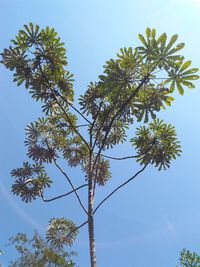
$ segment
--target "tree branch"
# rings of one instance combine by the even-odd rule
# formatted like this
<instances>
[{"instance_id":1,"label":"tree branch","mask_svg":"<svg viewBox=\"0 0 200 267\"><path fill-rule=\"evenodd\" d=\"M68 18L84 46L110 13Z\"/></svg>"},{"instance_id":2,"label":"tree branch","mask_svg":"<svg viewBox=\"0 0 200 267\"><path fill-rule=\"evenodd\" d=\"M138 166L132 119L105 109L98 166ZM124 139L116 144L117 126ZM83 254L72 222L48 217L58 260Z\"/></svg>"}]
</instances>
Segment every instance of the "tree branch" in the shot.
<instances>
[{"instance_id":1,"label":"tree branch","mask_svg":"<svg viewBox=\"0 0 200 267\"><path fill-rule=\"evenodd\" d=\"M70 237L71 234L81 228L88 223L88 220L86 221L74 229L68 234L67 233L67 237L66 238Z\"/></svg>"},{"instance_id":2,"label":"tree branch","mask_svg":"<svg viewBox=\"0 0 200 267\"><path fill-rule=\"evenodd\" d=\"M95 160L94 165L94 167L99 157L104 146L109 133L113 124L115 120L118 116L131 101L139 91L144 84L149 80L149 75L145 76L144 78L135 90L123 104L115 114L111 120L103 140L98 152Z\"/></svg>"},{"instance_id":3,"label":"tree branch","mask_svg":"<svg viewBox=\"0 0 200 267\"><path fill-rule=\"evenodd\" d=\"M133 158L137 158L143 155L144 155L149 152L154 145L156 141L156 136L153 140L153 141L149 148L145 151L143 153L131 156L121 157L116 157L108 156L104 154L99 154L102 156L106 158L112 159L115 160L124 160ZM95 154L97 154L96 152Z\"/></svg>"},{"instance_id":4,"label":"tree branch","mask_svg":"<svg viewBox=\"0 0 200 267\"><path fill-rule=\"evenodd\" d=\"M146 165L133 176L126 181L120 185L115 189L105 198L100 202L94 210L94 213L93 214L97 213L96 212L105 201L107 200L116 192L121 188L127 184L131 181L146 169L146 168L149 163L150 162L146 163Z\"/></svg>"},{"instance_id":5,"label":"tree branch","mask_svg":"<svg viewBox=\"0 0 200 267\"><path fill-rule=\"evenodd\" d=\"M58 94L62 99L64 101L73 109L85 120L91 125L92 124L81 112L77 109L68 101L58 92Z\"/></svg>"},{"instance_id":6,"label":"tree branch","mask_svg":"<svg viewBox=\"0 0 200 267\"><path fill-rule=\"evenodd\" d=\"M62 173L66 178L71 186L77 198L80 205L86 214L88 215L88 213L83 204L77 192L76 191L74 186L71 181L69 177L64 171L58 164L55 158L53 158L53 160L56 166Z\"/></svg>"},{"instance_id":7,"label":"tree branch","mask_svg":"<svg viewBox=\"0 0 200 267\"><path fill-rule=\"evenodd\" d=\"M52 89L50 84L46 76L44 74L41 66L39 63L39 67L42 75L45 79L53 95L56 102L64 113L66 117L68 122L72 128L78 135L86 145L90 151L90 148L87 142L84 138L75 127L72 123L66 111L62 106L58 100L54 90ZM59 96L59 93L58 94Z\"/></svg>"},{"instance_id":8,"label":"tree branch","mask_svg":"<svg viewBox=\"0 0 200 267\"><path fill-rule=\"evenodd\" d=\"M51 87L50 89L51 91L54 96L54 97L56 101L56 102L62 110L64 113L67 119L67 120L72 128L78 135L86 145L90 151L90 148L87 142L84 138L79 132L76 128L72 123L67 113L58 100L54 91Z\"/></svg>"},{"instance_id":9,"label":"tree branch","mask_svg":"<svg viewBox=\"0 0 200 267\"><path fill-rule=\"evenodd\" d=\"M78 187L73 190L66 193L58 196L56 197L54 197L50 199L45 199L43 195L44 194L41 194L42 200L45 202L50 202L61 198L69 195L72 193L73 193L78 190L86 186L88 186L88 184L84 184Z\"/></svg>"}]
</instances>

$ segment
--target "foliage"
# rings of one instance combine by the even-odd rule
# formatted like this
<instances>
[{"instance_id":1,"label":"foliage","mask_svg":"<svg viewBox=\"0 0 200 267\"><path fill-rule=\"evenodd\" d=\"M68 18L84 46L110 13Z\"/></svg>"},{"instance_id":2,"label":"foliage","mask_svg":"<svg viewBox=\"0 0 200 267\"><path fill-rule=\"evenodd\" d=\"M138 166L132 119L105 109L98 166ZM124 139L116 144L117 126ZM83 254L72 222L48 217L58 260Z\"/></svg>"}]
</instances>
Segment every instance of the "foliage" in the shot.
<instances>
[{"instance_id":1,"label":"foliage","mask_svg":"<svg viewBox=\"0 0 200 267\"><path fill-rule=\"evenodd\" d=\"M171 160L176 159L177 156L180 156L180 151L181 153L179 141L177 141L175 127L165 123L161 120L157 119L150 123L148 128L142 126L136 129L136 137L131 140L132 144L134 145L140 156L136 160L142 164L146 164L150 162L156 166L159 170L166 169L170 167ZM151 149L147 149L152 145L153 143L153 147Z\"/></svg>"},{"instance_id":2,"label":"foliage","mask_svg":"<svg viewBox=\"0 0 200 267\"><path fill-rule=\"evenodd\" d=\"M63 243L64 244L67 244L72 245L72 244L75 239L78 232L76 229L76 225L70 220L66 220L65 218L53 218L49 221L49 225L47 231L47 241L50 241L51 245L55 247L62 248Z\"/></svg>"},{"instance_id":3,"label":"foliage","mask_svg":"<svg viewBox=\"0 0 200 267\"><path fill-rule=\"evenodd\" d=\"M179 266L188 267L200 267L200 256L194 252L192 252L186 249L183 249L180 254L180 263L181 265Z\"/></svg>"},{"instance_id":4,"label":"foliage","mask_svg":"<svg viewBox=\"0 0 200 267\"><path fill-rule=\"evenodd\" d=\"M20 233L13 237L8 240L10 241L9 245L15 246L16 251L19 255L19 257L11 262L10 261L9 267L28 267L26 266L35 267L51 267L55 266L59 267L75 267L74 262L69 257L77 255L73 252L66 252L60 248L59 250L49 245L41 238L37 232L34 232L33 237L29 239L26 234Z\"/></svg>"},{"instance_id":5,"label":"foliage","mask_svg":"<svg viewBox=\"0 0 200 267\"><path fill-rule=\"evenodd\" d=\"M12 186L12 190L13 194L19 195L22 199L22 200L26 202L30 202L35 199L36 199L37 196L41 196L42 193L45 188L50 186L52 182L45 172L44 166L36 162L36 163L31 165L27 162L23 162L23 167L15 169L12 170L11 175L12 176L16 177L16 179Z\"/></svg>"},{"instance_id":6,"label":"foliage","mask_svg":"<svg viewBox=\"0 0 200 267\"><path fill-rule=\"evenodd\" d=\"M172 93L176 89L182 96L186 87L190 89L195 87L193 82L199 78L197 68L190 68L191 60L185 60L183 55L179 54L184 45L183 43L176 44L179 35L173 35L168 41L166 33L156 36L156 30L147 28L145 36L139 34L141 45L135 48L122 48L115 58L107 61L97 82L90 83L85 93L79 97L79 108L75 107L73 101L74 92L73 85L73 75L66 69L67 63L66 51L62 42L53 28L40 29L38 25L30 23L21 30L12 42L13 46L3 50L1 63L10 70L14 72L14 80L19 87L23 82L33 98L41 102L44 116L26 127L26 139L25 144L28 149L27 155L34 163L24 163L22 168L14 169L11 173L16 179L12 187L13 193L21 197L23 201L30 202L39 197L44 201L48 202L74 193L86 216L86 221L77 227L73 222L64 218L52 218L47 229L47 238L50 243L60 248L66 244L71 245L75 238L79 228L88 223L91 259L91 266L96 267L94 244L94 232L93 217L98 208L119 189L132 180L150 164L160 170L169 168L173 159L180 155L181 149L174 126L157 118L158 111L171 105L174 100ZM142 165L142 169L114 190L94 208L95 196L98 186L105 186L112 176L111 171L111 160L120 160L134 158ZM71 187L72 191L49 200L44 199L45 188L51 187L52 183L45 170L46 164L54 164L65 177ZM104 155L105 151L113 152L112 148L121 143L128 142L127 129L133 131L136 121L140 124L136 129L135 135L130 139L130 143L135 149L138 154L121 158ZM84 175L83 180L88 183L75 188L73 181L62 167L58 163L59 159L66 161L69 167L80 167ZM87 206L82 201L77 190L87 186L88 199Z\"/></svg>"}]
</instances>

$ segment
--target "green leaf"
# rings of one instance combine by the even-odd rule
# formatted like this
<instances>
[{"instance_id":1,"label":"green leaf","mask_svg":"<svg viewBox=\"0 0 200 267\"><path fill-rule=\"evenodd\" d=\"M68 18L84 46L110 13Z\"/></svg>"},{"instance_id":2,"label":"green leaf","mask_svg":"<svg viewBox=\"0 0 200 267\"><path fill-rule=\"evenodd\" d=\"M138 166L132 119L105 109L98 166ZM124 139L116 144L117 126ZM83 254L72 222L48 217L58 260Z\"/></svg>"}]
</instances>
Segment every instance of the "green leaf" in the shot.
<instances>
[{"instance_id":1,"label":"green leaf","mask_svg":"<svg viewBox=\"0 0 200 267\"><path fill-rule=\"evenodd\" d=\"M182 75L186 75L195 73L199 71L199 69L197 68L193 68L189 70L187 70L187 71L182 73Z\"/></svg>"},{"instance_id":2,"label":"green leaf","mask_svg":"<svg viewBox=\"0 0 200 267\"><path fill-rule=\"evenodd\" d=\"M191 64L191 60L187 61L182 65L182 67L180 68L180 72L181 72L188 68Z\"/></svg>"},{"instance_id":3,"label":"green leaf","mask_svg":"<svg viewBox=\"0 0 200 267\"><path fill-rule=\"evenodd\" d=\"M149 39L151 32L151 31L149 27L147 27L146 30L146 34Z\"/></svg>"},{"instance_id":4,"label":"green leaf","mask_svg":"<svg viewBox=\"0 0 200 267\"><path fill-rule=\"evenodd\" d=\"M168 100L172 102L173 100L174 102L174 97L168 96L167 99Z\"/></svg>"},{"instance_id":5,"label":"green leaf","mask_svg":"<svg viewBox=\"0 0 200 267\"><path fill-rule=\"evenodd\" d=\"M178 44L175 48L174 48L171 50L170 51L168 54L168 55L173 54L177 52L182 49L184 49L182 48L186 45L183 43Z\"/></svg>"},{"instance_id":6,"label":"green leaf","mask_svg":"<svg viewBox=\"0 0 200 267\"><path fill-rule=\"evenodd\" d=\"M166 51L168 51L173 45L177 40L178 38L178 34L176 34L172 36L167 46L166 47Z\"/></svg>"},{"instance_id":7,"label":"green leaf","mask_svg":"<svg viewBox=\"0 0 200 267\"><path fill-rule=\"evenodd\" d=\"M166 44L167 37L166 33L164 33L162 34L161 43L161 49L163 52Z\"/></svg>"},{"instance_id":8,"label":"green leaf","mask_svg":"<svg viewBox=\"0 0 200 267\"><path fill-rule=\"evenodd\" d=\"M184 94L184 90L179 81L176 82L176 83L178 90L181 96L182 95Z\"/></svg>"},{"instance_id":9,"label":"green leaf","mask_svg":"<svg viewBox=\"0 0 200 267\"><path fill-rule=\"evenodd\" d=\"M188 76L184 76L183 79L186 80L195 80L199 79L199 75L190 75Z\"/></svg>"},{"instance_id":10,"label":"green leaf","mask_svg":"<svg viewBox=\"0 0 200 267\"><path fill-rule=\"evenodd\" d=\"M193 83L186 81L182 80L182 84L190 88L191 89L195 88L195 85Z\"/></svg>"},{"instance_id":11,"label":"green leaf","mask_svg":"<svg viewBox=\"0 0 200 267\"><path fill-rule=\"evenodd\" d=\"M155 38L156 34L156 31L153 27L152 32L152 38Z\"/></svg>"},{"instance_id":12,"label":"green leaf","mask_svg":"<svg viewBox=\"0 0 200 267\"><path fill-rule=\"evenodd\" d=\"M173 80L170 87L170 92L173 92L175 88L175 80Z\"/></svg>"},{"instance_id":13,"label":"green leaf","mask_svg":"<svg viewBox=\"0 0 200 267\"><path fill-rule=\"evenodd\" d=\"M21 79L17 82L17 86L19 86L23 83L25 79Z\"/></svg>"},{"instance_id":14,"label":"green leaf","mask_svg":"<svg viewBox=\"0 0 200 267\"><path fill-rule=\"evenodd\" d=\"M138 36L140 40L143 44L146 48L148 46L143 35L142 34L138 34Z\"/></svg>"}]
</instances>

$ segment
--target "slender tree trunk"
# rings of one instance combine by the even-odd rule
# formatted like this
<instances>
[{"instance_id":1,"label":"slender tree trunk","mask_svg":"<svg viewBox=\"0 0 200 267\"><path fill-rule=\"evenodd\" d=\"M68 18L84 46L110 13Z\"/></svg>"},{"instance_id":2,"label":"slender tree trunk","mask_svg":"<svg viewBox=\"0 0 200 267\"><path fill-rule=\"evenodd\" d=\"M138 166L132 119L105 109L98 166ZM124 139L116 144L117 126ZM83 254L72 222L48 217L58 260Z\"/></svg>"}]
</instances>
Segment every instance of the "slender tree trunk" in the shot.
<instances>
[{"instance_id":1,"label":"slender tree trunk","mask_svg":"<svg viewBox=\"0 0 200 267\"><path fill-rule=\"evenodd\" d=\"M90 255L90 259L91 267L97 267L96 260L95 240L94 235L94 228L93 211L93 204L94 200L92 186L92 181L89 181L88 204L88 225L89 241Z\"/></svg>"}]
</instances>

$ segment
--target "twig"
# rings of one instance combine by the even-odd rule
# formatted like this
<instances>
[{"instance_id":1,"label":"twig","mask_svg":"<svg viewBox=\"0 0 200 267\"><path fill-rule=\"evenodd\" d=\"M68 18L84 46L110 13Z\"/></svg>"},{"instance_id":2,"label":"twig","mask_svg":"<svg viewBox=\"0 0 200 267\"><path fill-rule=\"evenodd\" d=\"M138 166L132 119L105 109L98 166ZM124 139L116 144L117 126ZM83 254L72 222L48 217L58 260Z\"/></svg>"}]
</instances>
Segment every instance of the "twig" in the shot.
<instances>
[{"instance_id":1,"label":"twig","mask_svg":"<svg viewBox=\"0 0 200 267\"><path fill-rule=\"evenodd\" d=\"M45 199L43 195L44 194L41 194L42 200L45 202L50 202L61 198L69 195L72 193L73 193L78 190L86 186L88 186L88 184L83 184L85 185L82 185L76 188L75 189L64 194L60 195L56 197L54 197L50 199Z\"/></svg>"},{"instance_id":2,"label":"twig","mask_svg":"<svg viewBox=\"0 0 200 267\"><path fill-rule=\"evenodd\" d=\"M142 172L143 172L149 163L150 162L146 163L144 167L140 170L133 176L126 181L120 185L115 189L105 198L100 202L94 210L94 213L93 214L97 213L96 212L104 202L108 199L117 191L131 181Z\"/></svg>"}]
</instances>

